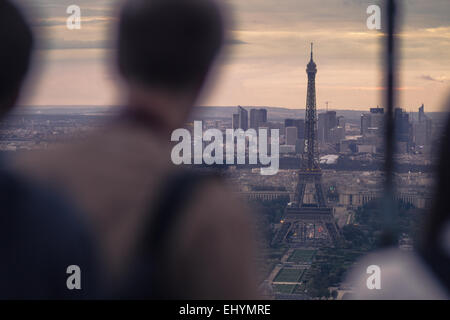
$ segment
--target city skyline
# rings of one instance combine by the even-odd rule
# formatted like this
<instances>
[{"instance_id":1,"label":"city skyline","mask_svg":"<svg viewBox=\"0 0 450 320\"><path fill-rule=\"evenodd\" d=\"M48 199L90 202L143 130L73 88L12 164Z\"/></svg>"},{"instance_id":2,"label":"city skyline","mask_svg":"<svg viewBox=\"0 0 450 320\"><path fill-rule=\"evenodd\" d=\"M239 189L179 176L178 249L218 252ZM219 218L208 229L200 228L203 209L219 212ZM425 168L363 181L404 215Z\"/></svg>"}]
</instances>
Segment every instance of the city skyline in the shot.
<instances>
[{"instance_id":1,"label":"city skyline","mask_svg":"<svg viewBox=\"0 0 450 320\"><path fill-rule=\"evenodd\" d=\"M314 40L316 60L320 65L317 108L324 109L327 100L331 109L362 110L378 105L383 106L380 55L382 32L366 28L366 9L371 1L357 0L327 0L327 6L318 6L313 1L280 1L268 0L239 2L235 0L224 1L234 15L234 23L228 27L230 36L224 49L224 58L219 61L214 73L218 75L210 93L199 101L198 106L269 106L293 109L302 109L306 100L306 85L304 65L308 60L309 43ZM110 28L114 23L117 1L95 0L90 1L80 0L75 3L82 8L82 30L70 30L66 29L66 9L73 2L66 0L18 0L24 8L32 7L42 18L32 20L33 24L40 33L38 51L36 57L37 72L31 81L39 84L21 101L21 105L121 105L121 96L117 85L119 81L113 69L112 51L113 43ZM403 29L400 35L402 46L401 73L398 106L410 111L424 103L429 111L441 111L448 92L450 81L450 24L447 19L448 5L445 1L422 2L413 0L404 5Z\"/></svg>"}]
</instances>

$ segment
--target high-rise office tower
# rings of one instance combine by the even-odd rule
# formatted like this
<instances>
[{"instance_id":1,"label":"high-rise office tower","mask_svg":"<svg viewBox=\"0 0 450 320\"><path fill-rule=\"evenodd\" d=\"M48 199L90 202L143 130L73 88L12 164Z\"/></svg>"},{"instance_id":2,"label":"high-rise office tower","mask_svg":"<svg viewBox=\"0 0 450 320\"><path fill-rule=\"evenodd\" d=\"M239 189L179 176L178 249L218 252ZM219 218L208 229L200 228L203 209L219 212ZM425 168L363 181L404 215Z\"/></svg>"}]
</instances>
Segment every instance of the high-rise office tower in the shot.
<instances>
[{"instance_id":1,"label":"high-rise office tower","mask_svg":"<svg viewBox=\"0 0 450 320\"><path fill-rule=\"evenodd\" d=\"M419 122L423 122L423 121L428 118L427 117L425 114L424 109L424 104L422 104L420 108L419 106L418 115L418 120Z\"/></svg>"},{"instance_id":2,"label":"high-rise office tower","mask_svg":"<svg viewBox=\"0 0 450 320\"><path fill-rule=\"evenodd\" d=\"M410 127L409 117L409 114L403 111L403 109L399 108L395 108L394 117L396 133L396 140L400 142L407 142L409 141L411 125Z\"/></svg>"},{"instance_id":3,"label":"high-rise office tower","mask_svg":"<svg viewBox=\"0 0 450 320\"><path fill-rule=\"evenodd\" d=\"M256 130L262 125L265 125L263 124L267 123L267 110L265 109L251 109L250 112L250 128L252 128Z\"/></svg>"},{"instance_id":4,"label":"high-rise office tower","mask_svg":"<svg viewBox=\"0 0 450 320\"><path fill-rule=\"evenodd\" d=\"M381 136L383 134L385 118L384 112L383 108L376 107L378 108L371 108L370 111L370 126L372 130L376 130L377 134Z\"/></svg>"},{"instance_id":5,"label":"high-rise office tower","mask_svg":"<svg viewBox=\"0 0 450 320\"><path fill-rule=\"evenodd\" d=\"M378 135L382 135L384 126L385 117L384 113L384 109L379 107L375 108L370 108L370 113L366 113L361 115L361 135L365 135L369 133L373 134L374 133Z\"/></svg>"},{"instance_id":6,"label":"high-rise office tower","mask_svg":"<svg viewBox=\"0 0 450 320\"><path fill-rule=\"evenodd\" d=\"M416 146L427 147L429 147L430 141L431 143L432 127L432 121L429 117L425 115L424 109L424 105L422 104L423 105L419 108L418 117L418 121L414 126L414 141Z\"/></svg>"},{"instance_id":7,"label":"high-rise office tower","mask_svg":"<svg viewBox=\"0 0 450 320\"><path fill-rule=\"evenodd\" d=\"M232 129L234 130L239 129L239 114L233 114L232 117Z\"/></svg>"},{"instance_id":8,"label":"high-rise office tower","mask_svg":"<svg viewBox=\"0 0 450 320\"><path fill-rule=\"evenodd\" d=\"M284 120L284 124L285 128L290 127L296 127L297 129L297 138L300 139L304 139L305 133L305 120L303 119L291 119L289 118Z\"/></svg>"},{"instance_id":9,"label":"high-rise office tower","mask_svg":"<svg viewBox=\"0 0 450 320\"><path fill-rule=\"evenodd\" d=\"M326 119L326 115L325 113L321 113L319 114L318 115L317 136L317 141L320 143L324 143L325 141L325 135Z\"/></svg>"},{"instance_id":10,"label":"high-rise office tower","mask_svg":"<svg viewBox=\"0 0 450 320\"><path fill-rule=\"evenodd\" d=\"M243 108L240 106L238 106L238 111L237 113L232 115L232 127L234 130L239 129L247 130L248 128L248 111Z\"/></svg>"},{"instance_id":11,"label":"high-rise office tower","mask_svg":"<svg viewBox=\"0 0 450 320\"><path fill-rule=\"evenodd\" d=\"M298 139L298 128L296 127L286 127L285 129L286 145L293 145L295 146Z\"/></svg>"},{"instance_id":12,"label":"high-rise office tower","mask_svg":"<svg viewBox=\"0 0 450 320\"><path fill-rule=\"evenodd\" d=\"M319 114L318 117L318 142L331 142L330 134L331 130L337 126L337 122L336 111L327 111L327 112Z\"/></svg>"},{"instance_id":13,"label":"high-rise office tower","mask_svg":"<svg viewBox=\"0 0 450 320\"><path fill-rule=\"evenodd\" d=\"M345 131L346 123L345 117L343 116L338 116L337 119L337 126L340 127L344 128L344 132Z\"/></svg>"},{"instance_id":14,"label":"high-rise office tower","mask_svg":"<svg viewBox=\"0 0 450 320\"><path fill-rule=\"evenodd\" d=\"M365 114L361 114L360 127L360 131L361 135L365 135L368 131L370 126L370 114L369 114L363 113Z\"/></svg>"},{"instance_id":15,"label":"high-rise office tower","mask_svg":"<svg viewBox=\"0 0 450 320\"><path fill-rule=\"evenodd\" d=\"M248 111L240 106L238 106L239 122L239 128L245 130L249 129L248 128Z\"/></svg>"},{"instance_id":16,"label":"high-rise office tower","mask_svg":"<svg viewBox=\"0 0 450 320\"><path fill-rule=\"evenodd\" d=\"M408 153L412 144L412 128L411 124L409 120L409 114L405 112L400 108L395 108L394 112L395 132L395 138L397 150L398 153Z\"/></svg>"}]
</instances>

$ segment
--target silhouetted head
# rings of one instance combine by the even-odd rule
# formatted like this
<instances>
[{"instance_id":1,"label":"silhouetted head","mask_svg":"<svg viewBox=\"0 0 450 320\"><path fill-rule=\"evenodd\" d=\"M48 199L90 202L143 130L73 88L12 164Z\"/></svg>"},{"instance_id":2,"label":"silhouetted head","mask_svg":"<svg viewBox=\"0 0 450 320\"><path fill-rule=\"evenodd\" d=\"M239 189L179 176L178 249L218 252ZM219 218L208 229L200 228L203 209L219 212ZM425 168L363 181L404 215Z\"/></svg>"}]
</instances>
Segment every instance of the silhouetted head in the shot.
<instances>
[{"instance_id":1,"label":"silhouetted head","mask_svg":"<svg viewBox=\"0 0 450 320\"><path fill-rule=\"evenodd\" d=\"M30 65L33 42L33 38L31 30L24 18L17 8L9 1L5 0L0 0L0 93L0 117L10 111L16 102L22 85Z\"/></svg>"},{"instance_id":2,"label":"silhouetted head","mask_svg":"<svg viewBox=\"0 0 450 320\"><path fill-rule=\"evenodd\" d=\"M144 88L148 92L155 89L171 97L181 96L185 99L195 100L203 85L210 69L221 48L224 36L224 29L221 11L213 0L127 0L120 14L118 37L118 61L119 71L128 84L136 85Z\"/></svg>"},{"instance_id":3,"label":"silhouetted head","mask_svg":"<svg viewBox=\"0 0 450 320\"><path fill-rule=\"evenodd\" d=\"M441 145L437 176L437 181L435 189L433 208L431 212L427 215L425 229L421 245L419 249L431 266L433 271L439 276L442 284L447 288L450 294L450 273L448 272L450 267L450 202L449 198L450 192L450 118L449 118L442 138Z\"/></svg>"},{"instance_id":4,"label":"silhouetted head","mask_svg":"<svg viewBox=\"0 0 450 320\"><path fill-rule=\"evenodd\" d=\"M450 203L449 199L450 191L450 117L444 130L441 142L439 158L439 162L437 167L438 171L432 212L428 217L428 222L426 232L426 241L428 246L441 246L442 242L442 234L445 227L447 227L450 222Z\"/></svg>"}]
</instances>

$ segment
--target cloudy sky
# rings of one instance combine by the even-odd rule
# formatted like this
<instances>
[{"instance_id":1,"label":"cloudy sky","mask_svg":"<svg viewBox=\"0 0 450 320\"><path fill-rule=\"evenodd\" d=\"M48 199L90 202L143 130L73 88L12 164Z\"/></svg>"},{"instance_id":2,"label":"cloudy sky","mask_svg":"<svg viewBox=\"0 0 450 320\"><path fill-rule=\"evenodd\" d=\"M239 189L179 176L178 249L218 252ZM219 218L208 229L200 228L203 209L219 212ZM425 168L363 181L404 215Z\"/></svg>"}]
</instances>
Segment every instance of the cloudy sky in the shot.
<instances>
[{"instance_id":1,"label":"cloudy sky","mask_svg":"<svg viewBox=\"0 0 450 320\"><path fill-rule=\"evenodd\" d=\"M304 108L306 95L306 78L305 67L309 57L309 43L314 42L314 54L318 69L316 82L318 107L323 108L327 100L331 109L364 109L378 105L382 106L382 66L380 58L382 39L381 31L369 30L366 25L367 16L366 9L371 4L378 4L376 0L220 0L229 10L233 21L228 27L230 40L225 48L223 57L217 65L215 71L216 76L212 90L199 101L199 105L228 106L236 105L255 106L274 106L292 108ZM118 0L15 0L29 11L30 19L40 38L36 61L36 72L31 81L30 92L21 102L25 105L120 105L119 83L113 65L113 33ZM401 33L401 73L399 85L399 105L409 111L416 110L421 103L425 103L426 110L433 111L441 110L450 90L450 2L446 0L403 0L403 23ZM66 29L67 7L74 4L81 8L82 20L82 30Z\"/></svg>"}]
</instances>

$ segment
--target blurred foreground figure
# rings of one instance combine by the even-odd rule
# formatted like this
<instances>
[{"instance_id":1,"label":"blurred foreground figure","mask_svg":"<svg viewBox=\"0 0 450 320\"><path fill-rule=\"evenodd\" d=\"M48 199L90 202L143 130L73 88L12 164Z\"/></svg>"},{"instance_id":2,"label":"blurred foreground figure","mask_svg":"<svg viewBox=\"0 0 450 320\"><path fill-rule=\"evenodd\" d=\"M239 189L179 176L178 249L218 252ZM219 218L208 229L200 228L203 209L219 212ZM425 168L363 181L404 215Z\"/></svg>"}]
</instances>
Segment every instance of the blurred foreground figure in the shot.
<instances>
[{"instance_id":1,"label":"blurred foreground figure","mask_svg":"<svg viewBox=\"0 0 450 320\"><path fill-rule=\"evenodd\" d=\"M86 298L93 297L94 284L93 273L92 252L88 235L78 220L81 216L75 213L61 198L24 178L8 170L4 161L0 157L0 299L55 299ZM9 1L0 0L0 117L3 118L15 105L24 79L29 68L33 42L31 30L20 13ZM70 265L76 265L82 269L81 290L68 290L67 281L72 272L66 273Z\"/></svg>"},{"instance_id":2,"label":"blurred foreground figure","mask_svg":"<svg viewBox=\"0 0 450 320\"><path fill-rule=\"evenodd\" d=\"M416 252L405 252L395 248L383 250L369 255L361 260L351 274L349 280L355 287L352 299L381 299L432 300L450 299L450 203L449 199L450 189L450 121L448 121L442 141L437 177L438 181L435 193L433 209L428 215L422 241ZM371 276L372 272L367 274L367 268L374 265L380 267L380 289L368 289L376 284L375 278Z\"/></svg>"},{"instance_id":3,"label":"blurred foreground figure","mask_svg":"<svg viewBox=\"0 0 450 320\"><path fill-rule=\"evenodd\" d=\"M256 275L253 266L253 241L248 213L220 178L190 173L176 168L171 161L171 132L183 126L205 82L211 67L222 46L224 31L221 12L213 1L203 0L129 0L121 10L118 34L118 67L127 87L127 103L122 116L104 130L91 135L86 141L22 159L20 169L70 193L81 208L87 213L102 251L102 259L105 266L105 297L119 298L247 299L256 297Z\"/></svg>"}]
</instances>

